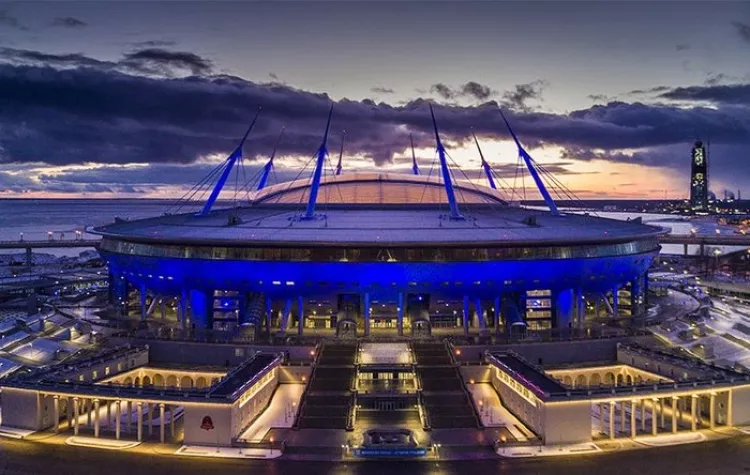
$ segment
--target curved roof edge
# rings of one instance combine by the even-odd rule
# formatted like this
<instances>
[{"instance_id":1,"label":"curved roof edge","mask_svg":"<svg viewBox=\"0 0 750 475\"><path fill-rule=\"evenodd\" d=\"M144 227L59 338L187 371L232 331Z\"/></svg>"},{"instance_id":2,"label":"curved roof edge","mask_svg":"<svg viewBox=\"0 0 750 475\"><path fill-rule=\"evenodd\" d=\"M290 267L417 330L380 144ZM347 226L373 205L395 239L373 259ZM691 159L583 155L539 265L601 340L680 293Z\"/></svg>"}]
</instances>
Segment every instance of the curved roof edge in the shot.
<instances>
[{"instance_id":1,"label":"curved roof edge","mask_svg":"<svg viewBox=\"0 0 750 475\"><path fill-rule=\"evenodd\" d=\"M440 202L448 202L443 189L444 185L442 178L435 176L412 175L400 173L378 172L352 172L347 174L337 175L330 175L321 180L321 187L334 187L333 193L329 197L329 203L356 204L377 204L383 202L379 200L368 200L367 184L401 184L408 188L413 186L415 201L411 201L406 194L400 204L426 204ZM465 180L454 180L454 187L459 193L459 202L492 203L507 205L507 202L497 190ZM311 185L311 178L304 178L276 184L255 192L249 200L253 203L267 203L274 199L280 200L285 195L297 194L301 189L303 197ZM336 187L349 187L358 186L357 196L354 201L344 201L342 195L336 191ZM432 189L439 188L437 195L424 193L426 187ZM467 193L474 199L470 200L460 194ZM327 199L319 195L319 203ZM441 196L440 201L435 201L434 196Z\"/></svg>"}]
</instances>

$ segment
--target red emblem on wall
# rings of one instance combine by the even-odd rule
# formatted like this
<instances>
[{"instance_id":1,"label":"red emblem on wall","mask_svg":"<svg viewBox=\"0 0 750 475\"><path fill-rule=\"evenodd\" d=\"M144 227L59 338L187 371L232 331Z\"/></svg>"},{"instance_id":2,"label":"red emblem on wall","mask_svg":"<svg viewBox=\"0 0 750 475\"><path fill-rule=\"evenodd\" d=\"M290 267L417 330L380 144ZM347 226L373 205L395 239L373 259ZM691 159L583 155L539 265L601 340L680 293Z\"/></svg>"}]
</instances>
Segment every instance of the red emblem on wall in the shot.
<instances>
[{"instance_id":1,"label":"red emblem on wall","mask_svg":"<svg viewBox=\"0 0 750 475\"><path fill-rule=\"evenodd\" d=\"M202 418L201 428L207 431L213 430L214 426L212 420L210 416L204 416L203 420Z\"/></svg>"}]
</instances>

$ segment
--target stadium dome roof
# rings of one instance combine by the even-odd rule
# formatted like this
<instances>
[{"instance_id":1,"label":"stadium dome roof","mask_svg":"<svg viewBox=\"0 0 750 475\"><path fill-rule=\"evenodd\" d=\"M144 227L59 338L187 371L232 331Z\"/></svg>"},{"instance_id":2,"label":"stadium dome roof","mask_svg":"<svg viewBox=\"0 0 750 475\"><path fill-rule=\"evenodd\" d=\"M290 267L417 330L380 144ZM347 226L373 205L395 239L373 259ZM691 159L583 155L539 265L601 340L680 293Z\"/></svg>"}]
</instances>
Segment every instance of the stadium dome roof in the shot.
<instances>
[{"instance_id":1,"label":"stadium dome roof","mask_svg":"<svg viewBox=\"0 0 750 475\"><path fill-rule=\"evenodd\" d=\"M322 179L317 200L318 205L333 204L447 204L447 198L442 178L435 176L412 175L400 173L349 172L341 175L332 175ZM257 204L284 204L307 203L312 181L308 178L273 185L256 192L251 201ZM456 199L460 204L508 204L497 190L465 180L454 180Z\"/></svg>"}]
</instances>

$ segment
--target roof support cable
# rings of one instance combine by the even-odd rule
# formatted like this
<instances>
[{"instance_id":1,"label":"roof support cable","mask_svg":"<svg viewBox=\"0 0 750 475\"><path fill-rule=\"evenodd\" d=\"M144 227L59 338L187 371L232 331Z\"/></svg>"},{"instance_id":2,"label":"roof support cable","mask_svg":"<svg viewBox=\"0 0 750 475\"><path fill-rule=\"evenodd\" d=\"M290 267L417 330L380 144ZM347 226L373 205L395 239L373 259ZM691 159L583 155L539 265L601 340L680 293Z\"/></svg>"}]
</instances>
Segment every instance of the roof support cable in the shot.
<instances>
[{"instance_id":1,"label":"roof support cable","mask_svg":"<svg viewBox=\"0 0 750 475\"><path fill-rule=\"evenodd\" d=\"M198 182L195 184L176 201L170 205L166 211L167 214L177 213L182 209L184 205L192 200L195 195L202 187L214 183L211 181L225 166L227 162L222 162L217 165L206 175Z\"/></svg>"},{"instance_id":2,"label":"roof support cable","mask_svg":"<svg viewBox=\"0 0 750 475\"><path fill-rule=\"evenodd\" d=\"M526 151L511 127L501 108L497 107L517 147L519 155L524 161L529 172L545 202L553 215L558 214L558 210L553 199L552 199L543 182L539 176L536 169L532 158Z\"/></svg>"},{"instance_id":3,"label":"roof support cable","mask_svg":"<svg viewBox=\"0 0 750 475\"><path fill-rule=\"evenodd\" d=\"M432 161L427 178L427 181L423 184L422 193L419 203L422 204L423 202L426 191L429 185L429 181L431 177L436 163L437 157L437 152L435 152L435 155Z\"/></svg>"},{"instance_id":4,"label":"roof support cable","mask_svg":"<svg viewBox=\"0 0 750 475\"><path fill-rule=\"evenodd\" d=\"M219 196L232 169L236 161L242 157L242 148L248 136L256 123L261 110L261 108L259 108L252 122L234 152L226 159L226 166L223 171L204 206L202 210L197 214L200 216L204 216L210 213L212 206Z\"/></svg>"}]
</instances>

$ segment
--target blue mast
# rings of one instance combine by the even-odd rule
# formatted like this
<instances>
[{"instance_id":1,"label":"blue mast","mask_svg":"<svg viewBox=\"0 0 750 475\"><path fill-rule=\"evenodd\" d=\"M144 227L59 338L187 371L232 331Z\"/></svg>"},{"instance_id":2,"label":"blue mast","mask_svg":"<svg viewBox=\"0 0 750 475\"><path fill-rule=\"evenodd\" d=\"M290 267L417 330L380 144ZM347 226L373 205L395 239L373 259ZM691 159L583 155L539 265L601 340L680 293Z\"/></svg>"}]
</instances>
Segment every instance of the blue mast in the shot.
<instances>
[{"instance_id":1,"label":"blue mast","mask_svg":"<svg viewBox=\"0 0 750 475\"><path fill-rule=\"evenodd\" d=\"M335 175L341 175L342 171L342 159L346 134L346 130L342 130L342 139L338 161L335 171Z\"/></svg>"},{"instance_id":2,"label":"blue mast","mask_svg":"<svg viewBox=\"0 0 750 475\"><path fill-rule=\"evenodd\" d=\"M242 158L242 148L250 132L254 126L260 113L261 108L259 107L256 115L239 144L233 153L227 158L225 167L212 192L198 216L203 216L208 214L223 188L227 180L236 161Z\"/></svg>"},{"instance_id":3,"label":"blue mast","mask_svg":"<svg viewBox=\"0 0 750 475\"><path fill-rule=\"evenodd\" d=\"M490 188L496 189L496 185L494 179L492 175L492 170L490 166L486 161L484 157L477 139L476 134L472 133L474 139L480 155L481 159L481 165L483 169L487 179L489 183Z\"/></svg>"},{"instance_id":4,"label":"blue mast","mask_svg":"<svg viewBox=\"0 0 750 475\"><path fill-rule=\"evenodd\" d=\"M409 134L411 147L412 155L412 171L414 175L421 175L421 173L417 162L416 159L413 141L413 137L411 133Z\"/></svg>"},{"instance_id":5,"label":"blue mast","mask_svg":"<svg viewBox=\"0 0 750 475\"><path fill-rule=\"evenodd\" d=\"M462 220L466 218L460 213L456 199L452 181L446 158L446 154L445 149L440 139L437 124L432 106L430 103L430 110L432 118L440 163L444 184L450 210L450 219L455 220Z\"/></svg>"},{"instance_id":6,"label":"blue mast","mask_svg":"<svg viewBox=\"0 0 750 475\"><path fill-rule=\"evenodd\" d=\"M559 215L559 212L555 203L545 186L538 173L534 165L533 159L525 150L509 124L501 109L498 108L503 119L509 131L517 146L519 154L523 159L526 165L528 170L551 212L554 215Z\"/></svg>"},{"instance_id":7,"label":"blue mast","mask_svg":"<svg viewBox=\"0 0 750 475\"><path fill-rule=\"evenodd\" d=\"M310 195L305 214L300 218L303 220L312 220L315 216L315 209L318 192L325 159L327 152L327 148L326 148L333 108L333 103L332 103L329 111L326 128L324 134L322 142L317 152L317 158L310 189Z\"/></svg>"},{"instance_id":8,"label":"blue mast","mask_svg":"<svg viewBox=\"0 0 750 475\"><path fill-rule=\"evenodd\" d=\"M263 189L266 185L271 171L273 167L273 161L275 157L279 143L284 131L284 127L283 126L275 144L271 155L269 160L264 167L262 174L257 187L256 191Z\"/></svg>"}]
</instances>

